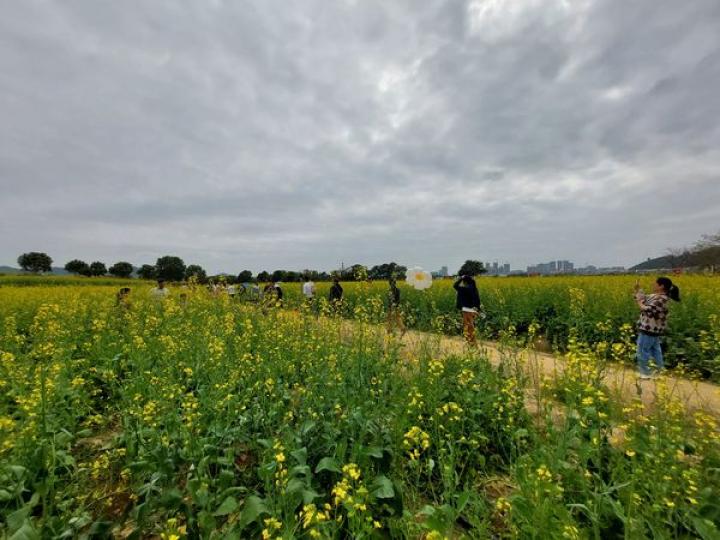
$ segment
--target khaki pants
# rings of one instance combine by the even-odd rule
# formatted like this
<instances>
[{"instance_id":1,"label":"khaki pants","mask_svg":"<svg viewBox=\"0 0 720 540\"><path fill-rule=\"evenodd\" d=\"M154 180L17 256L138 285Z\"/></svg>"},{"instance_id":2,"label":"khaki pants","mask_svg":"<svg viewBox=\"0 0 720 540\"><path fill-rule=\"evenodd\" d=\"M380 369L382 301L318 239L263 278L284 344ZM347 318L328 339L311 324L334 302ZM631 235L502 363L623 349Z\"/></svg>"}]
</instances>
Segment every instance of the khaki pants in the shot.
<instances>
[{"instance_id":1,"label":"khaki pants","mask_svg":"<svg viewBox=\"0 0 720 540\"><path fill-rule=\"evenodd\" d=\"M475 329L474 321L477 313L472 312L462 311L463 325L463 334L466 340L470 344L476 344Z\"/></svg>"},{"instance_id":2,"label":"khaki pants","mask_svg":"<svg viewBox=\"0 0 720 540\"><path fill-rule=\"evenodd\" d=\"M399 329L404 335L405 331L405 328L401 312L399 307L392 306L388 308L387 317L387 331L391 333Z\"/></svg>"}]
</instances>

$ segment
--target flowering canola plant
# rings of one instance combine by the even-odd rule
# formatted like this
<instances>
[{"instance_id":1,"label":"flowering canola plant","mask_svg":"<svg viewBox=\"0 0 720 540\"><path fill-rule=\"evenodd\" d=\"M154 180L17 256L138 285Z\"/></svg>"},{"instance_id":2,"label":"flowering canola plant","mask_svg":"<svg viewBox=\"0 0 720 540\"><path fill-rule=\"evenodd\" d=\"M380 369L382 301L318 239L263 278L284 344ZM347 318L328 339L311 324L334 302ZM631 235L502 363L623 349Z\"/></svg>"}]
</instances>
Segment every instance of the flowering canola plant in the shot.
<instances>
[{"instance_id":1,"label":"flowering canola plant","mask_svg":"<svg viewBox=\"0 0 720 540\"><path fill-rule=\"evenodd\" d=\"M175 286L166 300L155 301L143 282L133 282L129 304L116 305L114 284L34 286L0 286L0 536L22 538L130 535L176 539L191 537L292 538L618 537L713 537L718 531L715 495L720 489L716 470L720 455L717 419L706 413L686 409L660 380L656 405L649 407L642 402L614 403L600 376L607 350L588 341L580 324L567 341L567 360L573 368L546 382L541 410L527 411L528 382L507 364L495 369L479 350L443 356L432 340L410 351L379 327L291 309L267 310L189 288L182 302ZM631 347L612 315L600 321L591 316L591 294L572 293L575 321L588 320L606 342ZM367 322L383 314L370 285L366 300L350 298ZM712 324L702 335L705 350L714 351ZM521 323L517 321L504 335L516 340Z\"/></svg>"}]
</instances>

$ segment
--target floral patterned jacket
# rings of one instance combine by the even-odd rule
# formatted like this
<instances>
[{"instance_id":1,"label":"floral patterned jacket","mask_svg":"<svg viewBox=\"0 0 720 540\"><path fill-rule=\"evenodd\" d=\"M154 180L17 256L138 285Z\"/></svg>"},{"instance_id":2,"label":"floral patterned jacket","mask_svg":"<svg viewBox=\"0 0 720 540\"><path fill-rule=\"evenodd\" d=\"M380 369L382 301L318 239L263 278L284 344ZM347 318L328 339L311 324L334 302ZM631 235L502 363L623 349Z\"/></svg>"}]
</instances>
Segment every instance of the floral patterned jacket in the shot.
<instances>
[{"instance_id":1,"label":"floral patterned jacket","mask_svg":"<svg viewBox=\"0 0 720 540\"><path fill-rule=\"evenodd\" d=\"M647 295L640 290L635 296L641 308L641 311L637 326L639 331L647 335L656 336L662 335L666 329L668 316L668 297L663 294L651 294Z\"/></svg>"}]
</instances>

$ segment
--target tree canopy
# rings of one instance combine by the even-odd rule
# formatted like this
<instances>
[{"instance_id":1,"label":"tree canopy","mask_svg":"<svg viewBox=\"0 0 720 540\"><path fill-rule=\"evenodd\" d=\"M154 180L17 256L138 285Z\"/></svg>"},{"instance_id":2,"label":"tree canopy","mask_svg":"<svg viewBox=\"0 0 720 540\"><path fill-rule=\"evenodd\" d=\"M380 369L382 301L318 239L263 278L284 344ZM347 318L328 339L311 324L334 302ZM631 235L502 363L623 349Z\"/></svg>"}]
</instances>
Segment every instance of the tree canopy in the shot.
<instances>
[{"instance_id":1,"label":"tree canopy","mask_svg":"<svg viewBox=\"0 0 720 540\"><path fill-rule=\"evenodd\" d=\"M158 258L155 266L156 270L156 277L159 279L163 279L169 281L182 281L185 277L186 266L184 262L180 257L174 256L165 256Z\"/></svg>"},{"instance_id":2,"label":"tree canopy","mask_svg":"<svg viewBox=\"0 0 720 540\"><path fill-rule=\"evenodd\" d=\"M207 279L207 273L200 265L192 264L187 266L185 270L185 279L188 280L191 278L195 278L198 282L204 283Z\"/></svg>"},{"instance_id":3,"label":"tree canopy","mask_svg":"<svg viewBox=\"0 0 720 540\"><path fill-rule=\"evenodd\" d=\"M378 280L387 280L393 277L397 278L402 276L406 273L407 269L406 267L394 262L373 266L368 272L369 279Z\"/></svg>"},{"instance_id":4,"label":"tree canopy","mask_svg":"<svg viewBox=\"0 0 720 540\"><path fill-rule=\"evenodd\" d=\"M112 275L116 277L123 278L127 278L131 276L133 271L133 267L131 263L125 261L117 262L108 269L108 272Z\"/></svg>"},{"instance_id":5,"label":"tree canopy","mask_svg":"<svg viewBox=\"0 0 720 540\"><path fill-rule=\"evenodd\" d=\"M90 272L92 276L103 276L108 273L105 264L99 261L94 261L89 265Z\"/></svg>"},{"instance_id":6,"label":"tree canopy","mask_svg":"<svg viewBox=\"0 0 720 540\"><path fill-rule=\"evenodd\" d=\"M78 275L89 276L91 275L90 267L87 263L83 261L78 259L74 259L65 264L64 269L68 272Z\"/></svg>"},{"instance_id":7,"label":"tree canopy","mask_svg":"<svg viewBox=\"0 0 720 540\"><path fill-rule=\"evenodd\" d=\"M139 278L149 280L157 278L157 270L155 266L147 264L143 264L139 269L137 273Z\"/></svg>"},{"instance_id":8,"label":"tree canopy","mask_svg":"<svg viewBox=\"0 0 720 540\"><path fill-rule=\"evenodd\" d=\"M249 270L244 270L239 273L237 278L238 282L242 283L251 281L253 276L252 272Z\"/></svg>"},{"instance_id":9,"label":"tree canopy","mask_svg":"<svg viewBox=\"0 0 720 540\"><path fill-rule=\"evenodd\" d=\"M52 258L45 253L41 252L27 252L29 253L24 253L18 257L17 261L19 265L23 270L35 273L44 272L52 272Z\"/></svg>"},{"instance_id":10,"label":"tree canopy","mask_svg":"<svg viewBox=\"0 0 720 540\"><path fill-rule=\"evenodd\" d=\"M482 262L475 260L466 260L458 271L458 275L463 275L476 276L484 273L487 271L484 266Z\"/></svg>"}]
</instances>

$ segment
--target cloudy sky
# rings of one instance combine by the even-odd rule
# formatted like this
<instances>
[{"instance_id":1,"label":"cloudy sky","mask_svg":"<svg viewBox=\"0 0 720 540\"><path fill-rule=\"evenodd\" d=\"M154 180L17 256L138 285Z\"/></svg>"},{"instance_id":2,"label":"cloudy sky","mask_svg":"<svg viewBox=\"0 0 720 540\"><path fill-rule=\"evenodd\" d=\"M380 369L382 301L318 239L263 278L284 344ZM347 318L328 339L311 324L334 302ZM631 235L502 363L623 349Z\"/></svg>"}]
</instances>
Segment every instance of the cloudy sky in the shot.
<instances>
[{"instance_id":1,"label":"cloudy sky","mask_svg":"<svg viewBox=\"0 0 720 540\"><path fill-rule=\"evenodd\" d=\"M720 229L720 4L717 0L460 0L326 1L74 1L0 0L0 264L12 264L23 251L47 251L60 266L72 258L151 264L160 255L176 254L213 272L286 268L332 268L357 262L371 265L391 260L434 269L446 264L454 271L465 258L508 261L516 268L549 259L568 258L579 264L630 265Z\"/></svg>"}]
</instances>

